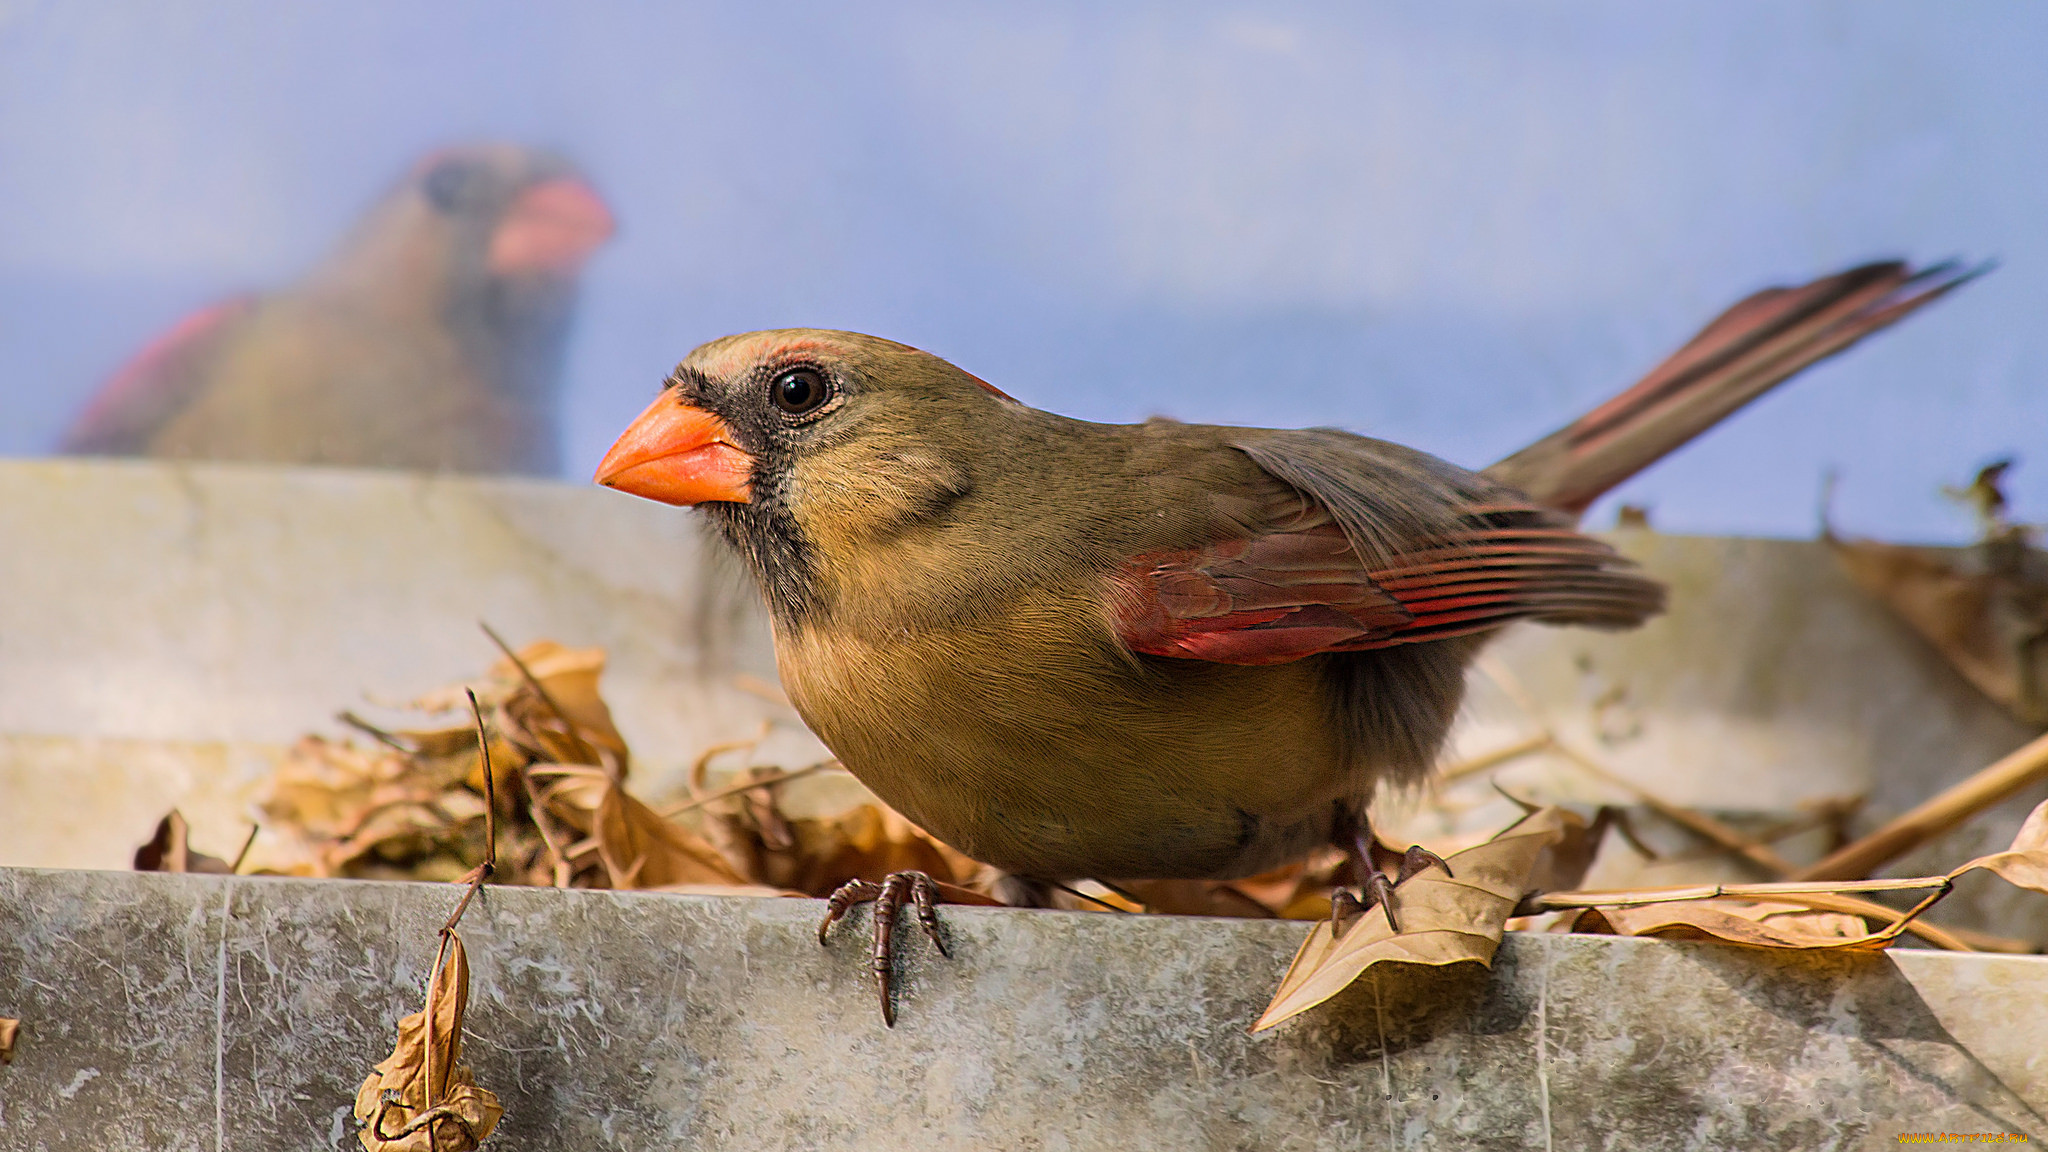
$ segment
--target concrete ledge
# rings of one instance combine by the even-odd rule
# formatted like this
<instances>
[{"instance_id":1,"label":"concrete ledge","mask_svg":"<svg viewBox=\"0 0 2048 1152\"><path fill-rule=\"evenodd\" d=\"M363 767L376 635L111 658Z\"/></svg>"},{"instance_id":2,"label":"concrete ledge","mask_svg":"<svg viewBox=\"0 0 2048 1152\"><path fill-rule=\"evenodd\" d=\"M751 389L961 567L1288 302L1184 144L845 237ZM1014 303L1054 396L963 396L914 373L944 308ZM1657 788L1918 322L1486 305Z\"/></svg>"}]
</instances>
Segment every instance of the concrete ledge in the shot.
<instances>
[{"instance_id":1,"label":"concrete ledge","mask_svg":"<svg viewBox=\"0 0 2048 1152\"><path fill-rule=\"evenodd\" d=\"M474 971L467 1058L509 1109L493 1145L508 1148L1830 1148L1888 1144L1902 1131L2048 1133L2040 1111L2048 1099L2048 959L1914 953L1802 958L1715 946L1581 937L1510 936L1493 971L1412 971L1366 982L1306 1017L1258 1038L1245 1034L1303 932L1303 925L956 908L944 913L957 959L945 961L909 932L898 1028L883 1030L862 971L863 915L827 950L813 942L819 903L493 888L464 921ZM348 1105L369 1065L389 1050L395 1018L417 1007L436 928L456 899L452 887L0 869L0 1014L25 1020L20 1054L0 1075L0 1146L9 1149L354 1149Z\"/></svg>"}]
</instances>

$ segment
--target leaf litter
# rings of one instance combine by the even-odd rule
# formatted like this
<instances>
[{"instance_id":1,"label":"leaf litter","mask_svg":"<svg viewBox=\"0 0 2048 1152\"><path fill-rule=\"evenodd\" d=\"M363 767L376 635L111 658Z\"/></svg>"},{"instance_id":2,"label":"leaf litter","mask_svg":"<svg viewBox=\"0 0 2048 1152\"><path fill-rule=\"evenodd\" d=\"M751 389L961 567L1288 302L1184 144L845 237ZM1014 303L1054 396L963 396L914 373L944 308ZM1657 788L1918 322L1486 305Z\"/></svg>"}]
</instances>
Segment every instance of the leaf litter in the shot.
<instances>
[{"instance_id":1,"label":"leaf litter","mask_svg":"<svg viewBox=\"0 0 2048 1152\"><path fill-rule=\"evenodd\" d=\"M495 1094L478 1086L470 1069L461 1062L461 1041L469 991L467 953L456 927L475 896L496 871L496 794L489 739L481 707L474 693L465 691L472 715L485 803L484 859L462 879L468 888L438 934L439 943L421 1011L399 1019L393 1053L375 1065L359 1089L352 1112L358 1124L358 1139L367 1152L471 1152L489 1135L505 1112Z\"/></svg>"},{"instance_id":2,"label":"leaf litter","mask_svg":"<svg viewBox=\"0 0 2048 1152\"><path fill-rule=\"evenodd\" d=\"M2025 724L2048 725L2048 554L2034 544L2041 529L2009 520L2002 481L2013 460L1998 460L1980 471L1969 486L1945 490L1950 497L1970 506L1980 524L1977 544L1965 550L1922 547L1837 537L1823 519L1823 537L1848 577L1922 637L1967 680Z\"/></svg>"},{"instance_id":3,"label":"leaf litter","mask_svg":"<svg viewBox=\"0 0 2048 1152\"><path fill-rule=\"evenodd\" d=\"M750 749L751 740L706 749L692 774L690 798L658 808L628 790L631 754L600 693L605 653L542 640L515 651L492 634L502 654L480 683L432 692L412 705L426 719L416 726L386 731L345 712L341 718L370 742L307 736L287 751L261 804L268 874L482 882L463 862L479 855L487 825L495 823L495 882L543 886L825 897L845 882L913 869L930 873L949 902L995 904L1002 874L954 850L870 796L823 815L788 810L782 785L805 776L844 771L831 761L794 768L748 766L710 788L707 766L722 754ZM1376 914L1331 922L1331 894L1360 880L1346 856L1333 850L1262 875L1230 881L1115 880L1054 891L1057 908L1316 921L1254 1031L1263 1030L1323 1002L1377 964L1489 964L1504 931L1551 917L1550 930L1711 940L1762 948L1852 950L1882 948L1909 932L1940 948L2030 950L2028 944L1922 924L1917 917L1966 872L1979 869L2048 893L2048 816L2038 809L2010 850L1972 861L1944 877L1873 881L1849 877L1808 882L1590 892L1576 891L1611 829L1647 856L1620 809L1602 808L1589 820L1568 809L1515 799L1525 816L1491 839L1447 856L1453 875L1429 868L1395 890L1398 935ZM1794 870L1763 841L1630 783L1543 726L1537 735L1445 773L1468 775L1548 752L1623 790L1706 845L1778 878ZM239 871L187 844L182 819L172 813L137 855L138 868ZM2048 740L1978 774L1999 774L1997 799L2048 775ZM1966 781L1943 810L1944 829L1995 801ZM1904 912L1855 892L1926 892ZM434 723L473 692L477 723ZM458 939L444 950L451 986L468 978ZM1923 827L1884 849L1893 858L1936 833Z\"/></svg>"}]
</instances>

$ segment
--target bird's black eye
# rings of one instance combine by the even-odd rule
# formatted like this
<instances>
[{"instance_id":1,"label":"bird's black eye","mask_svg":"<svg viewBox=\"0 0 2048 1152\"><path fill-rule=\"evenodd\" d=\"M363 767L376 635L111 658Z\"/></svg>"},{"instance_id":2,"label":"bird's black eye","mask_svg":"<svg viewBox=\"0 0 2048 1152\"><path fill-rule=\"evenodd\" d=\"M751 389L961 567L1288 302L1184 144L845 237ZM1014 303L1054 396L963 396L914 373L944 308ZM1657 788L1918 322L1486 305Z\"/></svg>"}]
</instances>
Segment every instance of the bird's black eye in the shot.
<instances>
[{"instance_id":1,"label":"bird's black eye","mask_svg":"<svg viewBox=\"0 0 2048 1152\"><path fill-rule=\"evenodd\" d=\"M776 375L769 386L770 398L777 408L790 415L803 415L817 410L830 397L830 385L819 372L810 368L793 368Z\"/></svg>"},{"instance_id":2,"label":"bird's black eye","mask_svg":"<svg viewBox=\"0 0 2048 1152\"><path fill-rule=\"evenodd\" d=\"M475 165L461 159L451 159L439 163L425 176L422 187L429 201L441 212L453 213L478 192L483 181Z\"/></svg>"}]
</instances>

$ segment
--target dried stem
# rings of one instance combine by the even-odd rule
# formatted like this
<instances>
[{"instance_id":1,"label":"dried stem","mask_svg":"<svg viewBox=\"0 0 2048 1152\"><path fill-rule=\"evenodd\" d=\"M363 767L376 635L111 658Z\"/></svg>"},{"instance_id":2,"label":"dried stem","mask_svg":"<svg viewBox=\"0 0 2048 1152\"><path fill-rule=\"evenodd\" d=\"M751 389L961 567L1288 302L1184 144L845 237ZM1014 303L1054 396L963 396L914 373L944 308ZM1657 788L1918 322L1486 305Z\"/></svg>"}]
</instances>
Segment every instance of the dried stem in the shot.
<instances>
[{"instance_id":1,"label":"dried stem","mask_svg":"<svg viewBox=\"0 0 2048 1152\"><path fill-rule=\"evenodd\" d=\"M1943 876L1817 883L1780 882L1745 884L1722 884L1656 889L1538 893L1529 898L1529 904L1545 910L1636 907L1657 904L1727 898L1794 903L1817 907L1836 903L1833 909L1884 920L1888 923L1871 937L1889 939L1909 930L1942 947L1969 952L1972 948L1943 930L1914 924L1918 916L1953 890L1953 879ZM1927 896L1903 913L1872 902L1855 900L1852 907L1840 906L1851 902L1839 894L1847 892L1907 891L1933 889Z\"/></svg>"},{"instance_id":2,"label":"dried stem","mask_svg":"<svg viewBox=\"0 0 2048 1152\"><path fill-rule=\"evenodd\" d=\"M229 869L230 874L238 874L246 860L261 829L261 825L253 824L241 848L233 859Z\"/></svg>"},{"instance_id":3,"label":"dried stem","mask_svg":"<svg viewBox=\"0 0 2048 1152\"><path fill-rule=\"evenodd\" d=\"M479 626L517 670L530 688L564 726L567 734L585 763L602 766L603 762L592 745L585 740L576 724L565 709L556 701L522 659L486 622L479 621Z\"/></svg>"},{"instance_id":4,"label":"dried stem","mask_svg":"<svg viewBox=\"0 0 2048 1152\"><path fill-rule=\"evenodd\" d=\"M1768 846L1746 836L1734 828L1699 811L1665 801L1602 765L1591 757L1553 739L1552 746L1560 754L1590 774L1614 786L1628 791L1647 807L1664 817L1769 873L1778 876L1793 876L1797 871L1796 866Z\"/></svg>"},{"instance_id":5,"label":"dried stem","mask_svg":"<svg viewBox=\"0 0 2048 1152\"><path fill-rule=\"evenodd\" d=\"M395 750L408 755L415 753L417 749L411 746L394 734L366 720L349 710L345 710L336 714L335 719L346 725L359 731Z\"/></svg>"},{"instance_id":6,"label":"dried stem","mask_svg":"<svg viewBox=\"0 0 2048 1152\"><path fill-rule=\"evenodd\" d=\"M1480 754L1439 770L1438 779L1445 784L1550 748L1553 742L1552 736L1547 731L1513 744Z\"/></svg>"},{"instance_id":7,"label":"dried stem","mask_svg":"<svg viewBox=\"0 0 2048 1152\"><path fill-rule=\"evenodd\" d=\"M753 790L771 787L827 770L841 768L837 760L828 760L770 778L746 781L700 796L660 812L664 818L670 818L726 798Z\"/></svg>"},{"instance_id":8,"label":"dried stem","mask_svg":"<svg viewBox=\"0 0 2048 1152\"><path fill-rule=\"evenodd\" d=\"M1127 909L1121 908L1113 903L1081 891L1067 884L1057 881L1047 881L1049 885L1076 898L1101 907L1111 912L1129 914Z\"/></svg>"},{"instance_id":9,"label":"dried stem","mask_svg":"<svg viewBox=\"0 0 2048 1152\"><path fill-rule=\"evenodd\" d=\"M2001 802L2048 775L2048 734L2043 735L1810 867L1792 873L1795 880L1853 879L1864 877L1907 852L1957 826L1978 813Z\"/></svg>"},{"instance_id":10,"label":"dried stem","mask_svg":"<svg viewBox=\"0 0 2048 1152\"><path fill-rule=\"evenodd\" d=\"M707 778L711 761L724 753L745 749L750 751L758 747L768 734L771 726L769 722L763 720L759 734L752 737L714 743L704 750L693 763L688 779L693 795L701 792Z\"/></svg>"},{"instance_id":11,"label":"dried stem","mask_svg":"<svg viewBox=\"0 0 2048 1152\"><path fill-rule=\"evenodd\" d=\"M1635 796L1641 803L1664 817L1775 876L1790 876L1797 867L1773 850L1720 821L1693 809L1673 804L1606 768L1596 760L1559 740L1540 707L1510 670L1494 657L1481 656L1476 664L1541 730L1541 736L1548 747L1596 777Z\"/></svg>"},{"instance_id":12,"label":"dried stem","mask_svg":"<svg viewBox=\"0 0 2048 1152\"><path fill-rule=\"evenodd\" d=\"M490 759L488 737L479 703L474 692L465 688L475 722L477 743L480 752L486 804L485 816L486 834L485 859L462 880L469 885L459 903L440 931L444 952L447 945L447 938L452 934L473 898L496 870L495 801L494 774Z\"/></svg>"},{"instance_id":13,"label":"dried stem","mask_svg":"<svg viewBox=\"0 0 2048 1152\"><path fill-rule=\"evenodd\" d=\"M550 830L549 823L553 818L548 812L534 784L531 772L522 770L521 779L529 801L529 811L537 831L551 858L553 886L559 888L568 888L573 871L562 847L558 844L554 832Z\"/></svg>"},{"instance_id":14,"label":"dried stem","mask_svg":"<svg viewBox=\"0 0 2048 1152\"><path fill-rule=\"evenodd\" d=\"M483 866L487 875L496 868L495 803L495 775L491 759L487 732L480 705L474 691L465 688L465 693L471 705L480 757L486 804L485 816L486 828L486 852Z\"/></svg>"},{"instance_id":15,"label":"dried stem","mask_svg":"<svg viewBox=\"0 0 2048 1152\"><path fill-rule=\"evenodd\" d=\"M453 924L467 905L473 887L448 925L441 930L439 947L427 989L422 1019L424 1060L423 1103L430 1109L442 1102L436 1098L435 1086L442 1082L435 1077L434 1056L436 1049L434 1027L438 1014L435 1010L437 988L445 970L448 951L455 936Z\"/></svg>"},{"instance_id":16,"label":"dried stem","mask_svg":"<svg viewBox=\"0 0 2048 1152\"><path fill-rule=\"evenodd\" d=\"M1533 898L1537 904L1548 909L1639 906L1658 903L1723 898L1765 900L1856 892L1913 891L1942 888L1950 883L1945 876L1824 883L1779 882L1701 885L1664 888L1621 890L1588 890L1542 893ZM1897 914L1887 909L1888 916Z\"/></svg>"}]
</instances>

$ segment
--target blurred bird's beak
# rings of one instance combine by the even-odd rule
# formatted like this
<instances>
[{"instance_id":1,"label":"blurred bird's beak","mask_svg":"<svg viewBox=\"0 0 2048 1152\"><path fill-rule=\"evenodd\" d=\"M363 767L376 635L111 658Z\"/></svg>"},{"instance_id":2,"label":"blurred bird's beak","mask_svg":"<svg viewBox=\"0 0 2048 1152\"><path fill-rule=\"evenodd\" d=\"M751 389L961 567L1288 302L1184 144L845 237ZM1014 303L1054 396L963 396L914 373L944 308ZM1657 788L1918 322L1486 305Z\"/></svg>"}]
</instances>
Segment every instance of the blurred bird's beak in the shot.
<instances>
[{"instance_id":1,"label":"blurred bird's beak","mask_svg":"<svg viewBox=\"0 0 2048 1152\"><path fill-rule=\"evenodd\" d=\"M667 504L686 506L715 501L749 503L753 457L733 444L729 427L712 412L680 402L673 393L664 391L619 437L599 466L594 479L598 484Z\"/></svg>"},{"instance_id":2,"label":"blurred bird's beak","mask_svg":"<svg viewBox=\"0 0 2048 1152\"><path fill-rule=\"evenodd\" d=\"M614 218L598 194L585 182L571 177L558 177L537 183L520 192L505 212L491 238L487 265L492 273L502 275L536 272L573 276L592 252L610 238L615 229Z\"/></svg>"}]
</instances>

